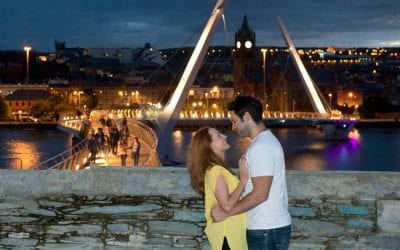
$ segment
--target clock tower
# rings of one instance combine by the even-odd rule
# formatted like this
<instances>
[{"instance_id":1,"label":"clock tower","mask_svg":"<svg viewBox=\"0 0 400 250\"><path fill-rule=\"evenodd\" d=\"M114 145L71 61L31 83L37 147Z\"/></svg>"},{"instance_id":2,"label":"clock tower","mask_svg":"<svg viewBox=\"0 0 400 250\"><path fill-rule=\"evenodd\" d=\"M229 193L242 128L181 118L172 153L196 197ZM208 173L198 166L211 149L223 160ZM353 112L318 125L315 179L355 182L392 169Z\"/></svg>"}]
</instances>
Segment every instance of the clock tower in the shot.
<instances>
[{"instance_id":1,"label":"clock tower","mask_svg":"<svg viewBox=\"0 0 400 250\"><path fill-rule=\"evenodd\" d=\"M235 40L234 63L234 87L235 95L248 95L263 99L264 91L258 89L260 84L256 84L256 77L259 71L259 66L256 59L257 56L256 51L256 43L255 32L250 29L247 18L247 15L245 15L240 29L235 33Z\"/></svg>"}]
</instances>

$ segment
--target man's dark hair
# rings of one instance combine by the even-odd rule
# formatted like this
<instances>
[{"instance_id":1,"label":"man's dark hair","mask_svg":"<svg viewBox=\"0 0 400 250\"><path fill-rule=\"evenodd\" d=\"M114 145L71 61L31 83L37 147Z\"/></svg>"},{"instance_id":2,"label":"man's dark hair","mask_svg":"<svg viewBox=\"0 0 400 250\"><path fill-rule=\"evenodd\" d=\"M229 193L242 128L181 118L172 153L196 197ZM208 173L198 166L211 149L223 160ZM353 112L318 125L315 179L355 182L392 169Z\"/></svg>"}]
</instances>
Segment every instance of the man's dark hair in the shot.
<instances>
[{"instance_id":1,"label":"man's dark hair","mask_svg":"<svg viewBox=\"0 0 400 250\"><path fill-rule=\"evenodd\" d=\"M228 104L228 111L234 111L237 116L242 120L245 113L246 112L248 112L252 118L254 122L258 123L256 122L262 121L263 107L260 101L257 99L253 97L249 96L237 96L233 101Z\"/></svg>"}]
</instances>

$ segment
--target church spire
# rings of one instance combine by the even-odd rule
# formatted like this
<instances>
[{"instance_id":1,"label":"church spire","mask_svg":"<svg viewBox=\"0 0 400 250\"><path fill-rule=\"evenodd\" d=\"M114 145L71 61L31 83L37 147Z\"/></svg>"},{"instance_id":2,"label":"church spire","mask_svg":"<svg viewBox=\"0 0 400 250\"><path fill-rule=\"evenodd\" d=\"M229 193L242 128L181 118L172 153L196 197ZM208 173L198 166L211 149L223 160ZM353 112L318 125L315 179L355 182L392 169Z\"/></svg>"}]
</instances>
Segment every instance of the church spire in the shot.
<instances>
[{"instance_id":1,"label":"church spire","mask_svg":"<svg viewBox=\"0 0 400 250\"><path fill-rule=\"evenodd\" d=\"M240 32L244 35L250 34L251 32L248 22L247 18L247 14L245 14L243 19L241 27Z\"/></svg>"}]
</instances>

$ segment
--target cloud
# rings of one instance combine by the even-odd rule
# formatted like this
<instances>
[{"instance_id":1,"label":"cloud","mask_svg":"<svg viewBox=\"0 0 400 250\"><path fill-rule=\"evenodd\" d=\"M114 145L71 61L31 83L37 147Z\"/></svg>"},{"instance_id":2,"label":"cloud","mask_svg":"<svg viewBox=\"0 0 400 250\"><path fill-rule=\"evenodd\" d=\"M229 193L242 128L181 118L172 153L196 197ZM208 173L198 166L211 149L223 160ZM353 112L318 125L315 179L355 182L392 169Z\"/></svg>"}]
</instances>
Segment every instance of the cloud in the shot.
<instances>
[{"instance_id":1,"label":"cloud","mask_svg":"<svg viewBox=\"0 0 400 250\"><path fill-rule=\"evenodd\" d=\"M0 25L1 29L0 50L9 49L21 49L25 43L40 51L53 51L54 37L66 41L67 47L137 47L149 42L159 48L190 46L195 44L193 37L199 36L217 0L116 0L112 1L104 0L34 0L1 0L0 5ZM275 16L281 16L297 47L326 46L379 46L396 44L400 37L400 16L397 12L400 7L399 0L323 0L281 0L277 1L267 0L230 0L225 11L230 42L233 44L234 33L239 29L244 15L247 14L250 26L256 32L258 45L285 46ZM221 24L212 44L226 44L226 39Z\"/></svg>"}]
</instances>

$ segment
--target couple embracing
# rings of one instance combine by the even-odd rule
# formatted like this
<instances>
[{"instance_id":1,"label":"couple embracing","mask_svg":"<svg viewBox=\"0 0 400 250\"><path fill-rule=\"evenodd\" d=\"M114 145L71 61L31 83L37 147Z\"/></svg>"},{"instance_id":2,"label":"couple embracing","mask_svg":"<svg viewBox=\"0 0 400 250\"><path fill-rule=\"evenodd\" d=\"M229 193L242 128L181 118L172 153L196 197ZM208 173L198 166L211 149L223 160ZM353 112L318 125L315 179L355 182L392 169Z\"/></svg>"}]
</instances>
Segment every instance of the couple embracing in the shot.
<instances>
[{"instance_id":1,"label":"couple embracing","mask_svg":"<svg viewBox=\"0 0 400 250\"><path fill-rule=\"evenodd\" d=\"M283 149L280 143L270 130L266 128L262 120L263 106L257 99L249 96L239 96L229 104L228 109L233 130L238 132L241 137L251 137L251 144L239 161L239 180L225 163L225 152L231 146L226 142L226 137L217 130L211 127L205 127L197 131L192 138L188 151L188 167L191 178L192 187L205 199L205 215L207 222L205 231L212 250L217 249L230 249L234 250L255 249L288 249L291 235L291 219L288 209L288 200L285 173L285 165Z\"/></svg>"}]
</instances>

